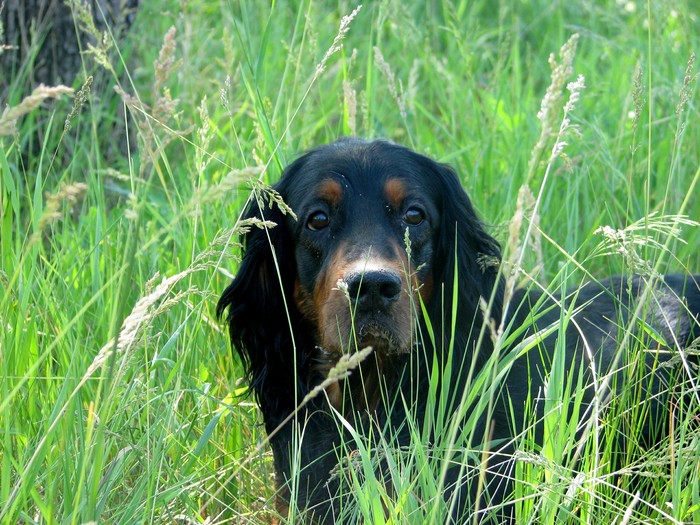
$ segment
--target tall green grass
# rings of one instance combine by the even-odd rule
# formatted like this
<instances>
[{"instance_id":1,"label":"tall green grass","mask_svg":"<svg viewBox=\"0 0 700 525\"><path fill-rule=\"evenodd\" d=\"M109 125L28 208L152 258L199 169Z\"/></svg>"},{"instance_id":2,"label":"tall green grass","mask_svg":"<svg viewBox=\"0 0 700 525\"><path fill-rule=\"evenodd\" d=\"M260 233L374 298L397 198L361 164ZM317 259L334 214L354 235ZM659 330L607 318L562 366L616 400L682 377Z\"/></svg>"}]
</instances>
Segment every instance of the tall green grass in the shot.
<instances>
[{"instance_id":1,"label":"tall green grass","mask_svg":"<svg viewBox=\"0 0 700 525\"><path fill-rule=\"evenodd\" d=\"M700 271L700 227L674 217L699 220L700 136L695 69L687 64L699 47L699 7L688 1L493 2L485 0L410 4L386 0L366 4L339 34L341 22L357 5L316 2L155 2L143 4L126 44L85 55L85 68L72 86L77 90L95 76L82 106L64 96L17 118L16 130L0 137L0 516L2 523L227 523L265 522L272 511L273 471L258 413L241 380L241 366L231 357L224 328L213 318L216 297L236 270L241 211L251 192L248 180L275 181L286 163L302 150L347 134L393 139L455 166L482 216L503 243L523 282L539 282L557 296L563 287L610 273ZM600 471L610 458L605 441L585 440L579 453L581 476L571 470L571 428L558 426L567 399L576 397L576 385L562 385L556 395L564 402L546 408L553 437L542 454L526 447L517 475L523 482L516 493L522 522L700 523L700 478L695 399L680 410L679 439L634 459L630 469L645 490L638 496L612 470ZM409 451L397 451L381 436L359 454L360 469L345 469L357 503L346 514L364 522L440 522L448 510L440 495L445 447L459 447L454 440L426 448L422 429L416 426ZM579 47L559 91L579 74L586 77L566 135L564 152L549 163L567 94L553 103L549 128L536 117L553 75L547 59L576 33ZM633 391L630 403L620 400L606 417L612 432L635 424ZM390 462L394 494L373 478L378 451ZM24 107L20 78L10 81L3 106Z\"/></svg>"}]
</instances>

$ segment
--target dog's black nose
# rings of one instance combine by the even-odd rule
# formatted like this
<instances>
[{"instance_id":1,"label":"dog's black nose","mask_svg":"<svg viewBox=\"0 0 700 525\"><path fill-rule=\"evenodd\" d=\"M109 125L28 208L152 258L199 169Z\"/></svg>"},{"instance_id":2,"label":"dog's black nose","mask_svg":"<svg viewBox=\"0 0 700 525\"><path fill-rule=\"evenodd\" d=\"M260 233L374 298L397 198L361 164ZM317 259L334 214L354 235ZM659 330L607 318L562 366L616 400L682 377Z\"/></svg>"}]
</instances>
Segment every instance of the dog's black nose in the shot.
<instances>
[{"instance_id":1,"label":"dog's black nose","mask_svg":"<svg viewBox=\"0 0 700 525\"><path fill-rule=\"evenodd\" d=\"M375 311L385 309L399 299L402 287L402 283L399 273L389 270L377 270L361 273L355 273L348 276L345 280L348 287L348 292L350 299L357 308L362 311Z\"/></svg>"}]
</instances>

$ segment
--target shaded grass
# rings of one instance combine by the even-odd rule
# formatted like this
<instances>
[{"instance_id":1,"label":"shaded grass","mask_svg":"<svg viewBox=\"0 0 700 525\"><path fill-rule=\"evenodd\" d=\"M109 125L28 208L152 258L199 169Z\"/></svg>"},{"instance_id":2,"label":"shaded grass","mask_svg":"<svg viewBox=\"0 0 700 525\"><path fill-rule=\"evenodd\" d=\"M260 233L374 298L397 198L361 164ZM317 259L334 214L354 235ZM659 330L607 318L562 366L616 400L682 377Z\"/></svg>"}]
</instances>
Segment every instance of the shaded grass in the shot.
<instances>
[{"instance_id":1,"label":"shaded grass","mask_svg":"<svg viewBox=\"0 0 700 525\"><path fill-rule=\"evenodd\" d=\"M691 2L636 3L633 13L617 2L531 3L447 2L410 6L392 1L363 6L338 50L317 73L350 5L336 9L311 1L260 6L254 2L190 4L156 1L142 7L124 57L128 76L107 74L64 135L62 125L73 104L67 99L37 110L18 122L18 134L0 137L0 242L2 297L0 301L0 519L7 523L162 522L265 521L273 488L271 457L257 446L265 439L255 407L243 393L239 364L231 359L224 332L213 319L215 298L235 269L237 218L250 192L245 179L258 175L241 169L267 166L258 176L273 183L283 166L300 151L355 130L361 136L391 138L455 165L479 210L504 242L523 183L536 195L545 174L542 163L527 169L541 130L536 115L551 76L547 60L575 31L581 35L573 71L585 75L587 86L572 118L581 135L568 140L569 172L559 160L543 188L539 210L544 270L536 279L553 285L577 284L587 275L626 272L630 261L615 255L601 255L596 228L607 224L618 230L656 212L700 218L700 202L692 198L699 176L697 82L683 83L689 56L698 50L697 7ZM364 475L347 481L357 485L359 510L347 510L369 522L382 522L385 508L395 522L442 516L447 509L438 497L428 507L414 495L438 493L441 468L424 469L428 456L443 457L444 450L426 448L419 427L409 454L398 453L378 437L361 456ZM561 450L564 434L545 457L559 468L555 477L541 466L542 456L530 455L521 476L534 484L522 493L522 515L551 520L625 521L666 520L607 478L582 481L585 490L564 506L566 486L572 476ZM648 453L635 467L655 474L644 481L656 507L678 520L700 521L696 434ZM700 270L700 228L687 226L677 238L649 231L667 250L643 249L640 256L658 271ZM134 338L121 351L116 347L126 319L152 290L147 283L182 272L186 274L154 300L135 324ZM373 449L392 459L397 494L389 495L373 479ZM162 77L152 68L169 27L174 26L172 65ZM48 222L50 195L76 183L86 184L87 190L74 202L59 197L58 215ZM113 124L126 114L133 124L126 132ZM88 56L78 87L96 67ZM587 447L584 457L605 458L605 452ZM8 102L16 106L26 94L10 91ZM693 434L690 414L677 431ZM108 55L118 72L122 58L112 51ZM683 88L689 99L680 113L677 109ZM637 66L642 71L636 96L633 82ZM114 85L133 98L114 96ZM533 270L534 262L525 257L524 270ZM564 399L576 390L562 385Z\"/></svg>"}]
</instances>

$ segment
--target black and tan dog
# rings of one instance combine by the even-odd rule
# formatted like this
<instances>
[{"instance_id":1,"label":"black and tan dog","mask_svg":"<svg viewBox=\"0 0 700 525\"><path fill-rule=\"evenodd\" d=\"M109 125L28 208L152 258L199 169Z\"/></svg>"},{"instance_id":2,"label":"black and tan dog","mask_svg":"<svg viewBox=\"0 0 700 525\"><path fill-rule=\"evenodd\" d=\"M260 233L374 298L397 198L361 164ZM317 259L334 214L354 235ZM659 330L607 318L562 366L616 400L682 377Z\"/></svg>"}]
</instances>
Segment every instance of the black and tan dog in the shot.
<instances>
[{"instance_id":1,"label":"black and tan dog","mask_svg":"<svg viewBox=\"0 0 700 525\"><path fill-rule=\"evenodd\" d=\"M220 316L227 308L231 342L244 361L269 433L280 487L279 510L283 512L291 493L314 522L331 523L342 499L330 473L338 466L341 434L334 410L352 422L372 418L401 445L407 404L419 423L431 410L427 396L433 363L450 359L449 377L437 377L459 394L494 352L490 330L481 330L485 323L502 322L504 285L499 272L500 246L485 230L453 169L410 150L388 142L344 139L308 152L290 165L274 188L297 216L296 220L275 206L262 209L253 202L246 215L276 222L276 228L253 229L244 236L245 253L237 276L223 294L217 307ZM542 390L554 348L563 344L566 351L565 371L581 371L588 403L593 398L589 369L594 368L602 377L614 367L624 367L617 355L624 327L644 326L633 333L655 334L636 345L664 351L637 352L629 358L656 370L642 387L643 393L663 393L674 369L657 365L681 354L700 334L700 277L674 275L650 283L640 277L614 278L587 284L559 303L536 292L517 291L509 304L504 325L512 334L511 347L539 330L543 337L511 365L492 411L472 421L469 433L473 448L488 441L501 453L490 460L480 507L502 507L497 520L507 520L513 509L502 503L510 498L511 440L531 418L523 403ZM371 346L373 353L350 377L330 386L278 429L312 388L320 383L342 354ZM469 489L460 474L448 474L446 495L458 495L454 514L474 512L474 482ZM669 396L659 395L649 402L647 423L668 423L660 414ZM561 331L547 329L561 322L562 302L572 314ZM300 477L291 482L291 458L297 456ZM636 309L641 294L651 294L643 309ZM652 443L656 432L649 424L644 432ZM426 337L426 313L433 338ZM446 402L459 403L460 394ZM467 422L469 406L462 414Z\"/></svg>"}]
</instances>

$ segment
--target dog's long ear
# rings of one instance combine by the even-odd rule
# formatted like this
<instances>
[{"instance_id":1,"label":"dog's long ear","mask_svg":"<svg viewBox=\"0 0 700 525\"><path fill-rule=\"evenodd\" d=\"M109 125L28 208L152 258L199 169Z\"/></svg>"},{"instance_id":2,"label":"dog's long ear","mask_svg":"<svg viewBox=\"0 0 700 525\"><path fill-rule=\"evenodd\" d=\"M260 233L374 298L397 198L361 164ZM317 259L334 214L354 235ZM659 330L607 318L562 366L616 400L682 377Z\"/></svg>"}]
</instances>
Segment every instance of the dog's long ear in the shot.
<instances>
[{"instance_id":1,"label":"dog's long ear","mask_svg":"<svg viewBox=\"0 0 700 525\"><path fill-rule=\"evenodd\" d=\"M435 281L445 286L444 303L440 306L446 310L451 309L454 298L452 293L456 279L457 291L457 323L462 326L457 332L468 334L467 326L473 325L478 331L483 321L479 305L480 297L489 303L494 292L491 317L499 318L502 306L502 293L498 275L501 256L499 243L487 233L483 224L478 217L470 200L463 188L455 171L448 165L433 162L432 169L441 186L442 203L435 262L436 273L434 277Z\"/></svg>"},{"instance_id":2,"label":"dog's long ear","mask_svg":"<svg viewBox=\"0 0 700 525\"><path fill-rule=\"evenodd\" d=\"M228 307L227 318L232 345L244 362L251 386L255 392L268 425L274 427L294 406L296 382L294 349L292 329L296 315L293 298L295 263L291 237L286 222L287 218L276 204L262 208L258 201L252 199L245 214L245 219L254 218L274 222L277 226L262 228L254 226L242 237L244 253L237 275L223 293L217 305L217 314L220 318ZM290 406L280 406L280 402L287 402ZM278 184L275 188L279 191L282 185Z\"/></svg>"}]
</instances>

